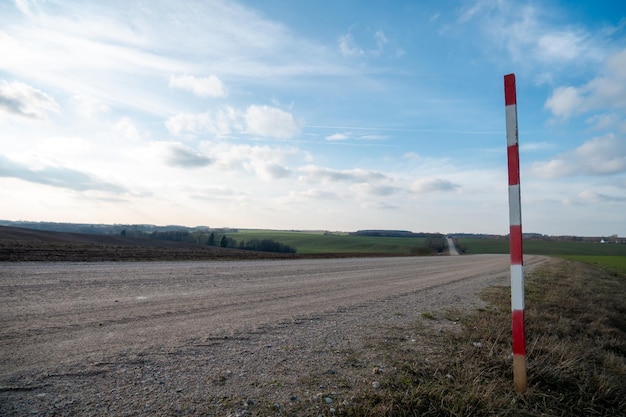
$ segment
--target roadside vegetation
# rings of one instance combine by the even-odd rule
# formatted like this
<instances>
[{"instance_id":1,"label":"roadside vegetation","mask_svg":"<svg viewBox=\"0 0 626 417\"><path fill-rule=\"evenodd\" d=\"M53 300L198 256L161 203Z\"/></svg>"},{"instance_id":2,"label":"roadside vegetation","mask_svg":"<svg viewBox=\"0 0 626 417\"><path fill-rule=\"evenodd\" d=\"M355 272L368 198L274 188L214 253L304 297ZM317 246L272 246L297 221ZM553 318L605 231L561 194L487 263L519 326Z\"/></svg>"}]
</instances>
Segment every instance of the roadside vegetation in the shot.
<instances>
[{"instance_id":1,"label":"roadside vegetation","mask_svg":"<svg viewBox=\"0 0 626 417\"><path fill-rule=\"evenodd\" d=\"M514 392L512 380L510 290L506 287L492 287L482 295L488 305L473 313L462 315L455 311L429 312L426 320L459 321L458 331L442 331L435 326L417 322L410 328L386 328L378 340L372 341L372 350L381 352L390 368L381 375L379 386L361 392L348 406L338 408L337 415L344 416L591 416L626 416L626 275L568 260L554 259L526 278L526 306L528 389L523 395ZM405 334L419 334L428 340L426 351L407 339Z\"/></svg>"}]
</instances>

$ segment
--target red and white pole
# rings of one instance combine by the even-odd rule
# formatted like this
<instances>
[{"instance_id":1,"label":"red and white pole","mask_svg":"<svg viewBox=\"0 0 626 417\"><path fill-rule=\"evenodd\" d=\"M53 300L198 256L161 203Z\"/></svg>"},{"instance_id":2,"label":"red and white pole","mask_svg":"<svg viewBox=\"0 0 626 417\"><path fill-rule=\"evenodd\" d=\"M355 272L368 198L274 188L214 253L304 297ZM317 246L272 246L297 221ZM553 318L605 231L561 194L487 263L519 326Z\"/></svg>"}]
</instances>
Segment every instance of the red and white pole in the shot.
<instances>
[{"instance_id":1,"label":"red and white pole","mask_svg":"<svg viewBox=\"0 0 626 417\"><path fill-rule=\"evenodd\" d=\"M514 387L517 392L525 392L527 386L526 353L524 314L525 307L524 294L523 256L521 218L520 177L516 91L515 74L504 75L507 147L508 169L508 181L510 232L511 286L512 322Z\"/></svg>"}]
</instances>

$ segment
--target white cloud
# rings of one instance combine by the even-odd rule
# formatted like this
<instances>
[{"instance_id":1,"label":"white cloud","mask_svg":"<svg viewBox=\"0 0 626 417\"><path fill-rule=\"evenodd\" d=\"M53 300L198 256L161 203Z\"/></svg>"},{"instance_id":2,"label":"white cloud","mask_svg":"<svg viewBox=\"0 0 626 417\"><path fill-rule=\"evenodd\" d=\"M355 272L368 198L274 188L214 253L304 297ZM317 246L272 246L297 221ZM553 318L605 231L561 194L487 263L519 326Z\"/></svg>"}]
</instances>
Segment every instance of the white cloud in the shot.
<instances>
[{"instance_id":1,"label":"white cloud","mask_svg":"<svg viewBox=\"0 0 626 417\"><path fill-rule=\"evenodd\" d=\"M584 34L573 31L560 31L556 32L546 33L538 37L535 49L538 58L543 61L572 61L584 55L584 46L587 36Z\"/></svg>"},{"instance_id":2,"label":"white cloud","mask_svg":"<svg viewBox=\"0 0 626 417\"><path fill-rule=\"evenodd\" d=\"M36 119L45 119L49 112L53 112L58 113L60 109L54 98L40 90L25 84L17 81L9 82L2 80L0 83L0 110L6 114Z\"/></svg>"},{"instance_id":3,"label":"white cloud","mask_svg":"<svg viewBox=\"0 0 626 417\"><path fill-rule=\"evenodd\" d=\"M566 118L575 113L581 111L584 101L578 89L570 86L565 87L560 87L554 90L552 94L545 103L545 108L549 109L556 117Z\"/></svg>"},{"instance_id":4,"label":"white cloud","mask_svg":"<svg viewBox=\"0 0 626 417\"><path fill-rule=\"evenodd\" d=\"M520 151L527 152L532 152L553 149L555 145L553 143L547 142L528 142L530 143L526 143L520 144Z\"/></svg>"},{"instance_id":5,"label":"white cloud","mask_svg":"<svg viewBox=\"0 0 626 417\"><path fill-rule=\"evenodd\" d=\"M569 86L556 88L546 102L545 107L557 117L565 119L575 115L594 110L603 109L626 109L626 69L626 48L620 52L609 57L606 61L604 75L599 76L580 87Z\"/></svg>"},{"instance_id":6,"label":"white cloud","mask_svg":"<svg viewBox=\"0 0 626 417\"><path fill-rule=\"evenodd\" d=\"M343 133L336 133L331 135L330 135L325 138L328 141L342 141L350 138L349 134Z\"/></svg>"},{"instance_id":7,"label":"white cloud","mask_svg":"<svg viewBox=\"0 0 626 417\"><path fill-rule=\"evenodd\" d=\"M368 135L363 135L359 136L359 139L364 140L378 141L379 140L385 140L389 139L389 136L383 135L379 135L372 134Z\"/></svg>"},{"instance_id":8,"label":"white cloud","mask_svg":"<svg viewBox=\"0 0 626 417\"><path fill-rule=\"evenodd\" d=\"M372 134L358 135L354 133L350 132L344 133L337 133L324 137L328 141L344 141L349 139L353 139L367 141L372 141L385 140L389 139L389 136L383 135Z\"/></svg>"},{"instance_id":9,"label":"white cloud","mask_svg":"<svg viewBox=\"0 0 626 417\"><path fill-rule=\"evenodd\" d=\"M16 162L0 154L0 177L11 178L16 178L27 182L46 185L61 188L77 191L101 191L113 193L125 193L127 190L122 186L106 181L94 176L90 173L69 168L50 165L44 166L38 169L34 169L27 165L22 163Z\"/></svg>"},{"instance_id":10,"label":"white cloud","mask_svg":"<svg viewBox=\"0 0 626 417\"><path fill-rule=\"evenodd\" d=\"M228 93L226 87L218 77L214 75L199 78L191 75L185 75L177 76L173 75L170 77L169 86L172 88L177 88L189 91L200 97L226 97Z\"/></svg>"},{"instance_id":11,"label":"white cloud","mask_svg":"<svg viewBox=\"0 0 626 417\"><path fill-rule=\"evenodd\" d=\"M414 181L409 188L414 192L420 194L430 193L437 192L447 192L456 190L461 186L446 179L438 178L423 178Z\"/></svg>"},{"instance_id":12,"label":"white cloud","mask_svg":"<svg viewBox=\"0 0 626 417\"><path fill-rule=\"evenodd\" d=\"M53 159L71 156L76 156L83 158L95 148L93 143L88 139L80 137L47 137L40 140L36 147L38 155L45 155Z\"/></svg>"},{"instance_id":13,"label":"white cloud","mask_svg":"<svg viewBox=\"0 0 626 417\"><path fill-rule=\"evenodd\" d=\"M384 197L389 196L399 191L398 188L391 185L383 184L361 183L350 186L350 190L361 196L373 196Z\"/></svg>"},{"instance_id":14,"label":"white cloud","mask_svg":"<svg viewBox=\"0 0 626 417\"><path fill-rule=\"evenodd\" d=\"M119 121L114 124L114 131L119 134L124 138L133 141L138 141L147 137L149 135L146 133L142 133L136 126L132 120L128 117L122 117Z\"/></svg>"},{"instance_id":15,"label":"white cloud","mask_svg":"<svg viewBox=\"0 0 626 417\"><path fill-rule=\"evenodd\" d=\"M608 195L594 191L586 190L587 191L580 192L577 197L579 201L590 203L618 202L626 201L626 197L620 196L622 197Z\"/></svg>"},{"instance_id":16,"label":"white cloud","mask_svg":"<svg viewBox=\"0 0 626 417\"><path fill-rule=\"evenodd\" d=\"M626 172L626 140L623 138L619 138L613 134L606 134L608 135L593 138L573 150L560 155L549 161L533 163L531 169L532 173L537 176L543 178L555 178L576 175L610 175L618 173Z\"/></svg>"},{"instance_id":17,"label":"white cloud","mask_svg":"<svg viewBox=\"0 0 626 417\"><path fill-rule=\"evenodd\" d=\"M482 11L490 6L491 3L484 0L479 0L472 3L469 2L465 4L461 11L458 19L460 23L466 22L472 19Z\"/></svg>"},{"instance_id":18,"label":"white cloud","mask_svg":"<svg viewBox=\"0 0 626 417\"><path fill-rule=\"evenodd\" d=\"M110 108L107 104L96 98L82 95L75 95L71 98L76 111L80 116L89 119L94 119L95 117L109 112Z\"/></svg>"},{"instance_id":19,"label":"white cloud","mask_svg":"<svg viewBox=\"0 0 626 417\"><path fill-rule=\"evenodd\" d=\"M259 176L264 179L280 179L287 178L291 176L291 171L287 168L283 166L276 163L269 163L267 164L261 164L258 166L256 171Z\"/></svg>"},{"instance_id":20,"label":"white cloud","mask_svg":"<svg viewBox=\"0 0 626 417\"><path fill-rule=\"evenodd\" d=\"M252 105L248 107L244 116L248 133L268 137L283 139L293 138L300 133L300 128L293 115L278 108L266 106Z\"/></svg>"},{"instance_id":21,"label":"white cloud","mask_svg":"<svg viewBox=\"0 0 626 417\"><path fill-rule=\"evenodd\" d=\"M337 43L339 51L342 55L349 58L366 57L378 57L383 53L389 41L383 30L376 30L373 34L369 33L368 36L368 44L374 43L367 50L363 49L355 39L352 33L350 32L341 36L337 39ZM400 48L397 48L397 56L401 56L406 53Z\"/></svg>"},{"instance_id":22,"label":"white cloud","mask_svg":"<svg viewBox=\"0 0 626 417\"><path fill-rule=\"evenodd\" d=\"M403 154L402 157L409 160L421 160L422 158L418 153L414 152L407 152Z\"/></svg>"},{"instance_id":23,"label":"white cloud","mask_svg":"<svg viewBox=\"0 0 626 417\"><path fill-rule=\"evenodd\" d=\"M385 46L388 42L387 38L382 30L379 30L375 32L375 37L377 48L376 53L380 53L384 50Z\"/></svg>"},{"instance_id":24,"label":"white cloud","mask_svg":"<svg viewBox=\"0 0 626 417\"><path fill-rule=\"evenodd\" d=\"M476 0L460 10L458 23L477 25L487 38L490 43L495 44L507 51L514 61L520 66L531 68L534 74L539 74L538 78L543 82L552 79L555 66L562 69L572 65L581 66L598 65L604 54L604 33L590 31L580 26L569 24L563 24L561 20L554 17L563 14L561 10L552 9L542 4L538 6L507 1Z\"/></svg>"},{"instance_id":25,"label":"white cloud","mask_svg":"<svg viewBox=\"0 0 626 417\"><path fill-rule=\"evenodd\" d=\"M359 169L343 170L339 170L312 165L308 165L298 169L304 174L298 179L308 182L320 182L324 183L333 182L347 182L364 183L385 181L389 179L386 175L378 172Z\"/></svg>"},{"instance_id":26,"label":"white cloud","mask_svg":"<svg viewBox=\"0 0 626 417\"><path fill-rule=\"evenodd\" d=\"M208 134L218 137L223 137L235 132L243 132L243 117L241 113L228 105L214 112L208 111L201 113L180 113L169 118L166 122L167 129L174 135L183 135L198 136Z\"/></svg>"},{"instance_id":27,"label":"white cloud","mask_svg":"<svg viewBox=\"0 0 626 417\"><path fill-rule=\"evenodd\" d=\"M213 161L208 157L180 143L172 143L166 145L165 152L165 162L169 165L174 167L189 168L201 168L210 165Z\"/></svg>"},{"instance_id":28,"label":"white cloud","mask_svg":"<svg viewBox=\"0 0 626 417\"><path fill-rule=\"evenodd\" d=\"M297 148L291 147L257 146L234 144L227 142L203 142L200 147L203 154L211 158L216 168L221 171L247 171L255 173L256 176L264 180L288 178L292 175L291 170L285 166L289 160L296 160L302 157L303 153Z\"/></svg>"},{"instance_id":29,"label":"white cloud","mask_svg":"<svg viewBox=\"0 0 626 417\"><path fill-rule=\"evenodd\" d=\"M613 113L607 113L603 114L597 114L592 116L585 120L586 123L592 126L592 129L597 130L604 130L612 128L616 126L620 129L620 123L622 120L617 114Z\"/></svg>"},{"instance_id":30,"label":"white cloud","mask_svg":"<svg viewBox=\"0 0 626 417\"><path fill-rule=\"evenodd\" d=\"M15 4L18 9L23 13L27 15L30 15L31 13L28 0L15 0Z\"/></svg>"},{"instance_id":31,"label":"white cloud","mask_svg":"<svg viewBox=\"0 0 626 417\"><path fill-rule=\"evenodd\" d=\"M363 56L365 53L356 43L351 33L349 33L344 35L340 36L337 42L338 44L339 50L341 54L347 57L356 57Z\"/></svg>"},{"instance_id":32,"label":"white cloud","mask_svg":"<svg viewBox=\"0 0 626 417\"><path fill-rule=\"evenodd\" d=\"M313 189L309 189L299 194L304 197L317 200L320 199L328 200L332 200L336 199L340 197L337 193L326 190L322 190L314 188Z\"/></svg>"}]
</instances>

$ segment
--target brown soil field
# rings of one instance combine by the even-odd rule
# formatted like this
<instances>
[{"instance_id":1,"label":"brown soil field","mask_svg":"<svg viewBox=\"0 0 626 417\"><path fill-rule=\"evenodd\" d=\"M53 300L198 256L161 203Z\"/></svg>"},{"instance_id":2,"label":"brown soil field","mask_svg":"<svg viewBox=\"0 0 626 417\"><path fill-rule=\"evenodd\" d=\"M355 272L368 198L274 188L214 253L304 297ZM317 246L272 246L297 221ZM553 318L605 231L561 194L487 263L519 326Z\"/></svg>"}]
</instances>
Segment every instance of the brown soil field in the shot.
<instances>
[{"instance_id":1,"label":"brown soil field","mask_svg":"<svg viewBox=\"0 0 626 417\"><path fill-rule=\"evenodd\" d=\"M190 260L264 259L280 259L297 257L292 254L282 254L241 250L170 241L145 239L108 235L97 235L43 231L3 226L0 226L0 261L87 261L91 262L106 261Z\"/></svg>"}]
</instances>

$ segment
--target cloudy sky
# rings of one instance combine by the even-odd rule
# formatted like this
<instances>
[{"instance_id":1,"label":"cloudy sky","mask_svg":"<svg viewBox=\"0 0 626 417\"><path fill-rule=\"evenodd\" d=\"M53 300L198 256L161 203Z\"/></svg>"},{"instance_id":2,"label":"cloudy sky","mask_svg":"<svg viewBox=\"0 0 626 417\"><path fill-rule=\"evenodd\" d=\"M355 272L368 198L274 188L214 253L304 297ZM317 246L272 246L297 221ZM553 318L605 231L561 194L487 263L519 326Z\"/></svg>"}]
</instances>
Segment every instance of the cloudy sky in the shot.
<instances>
[{"instance_id":1,"label":"cloudy sky","mask_svg":"<svg viewBox=\"0 0 626 417\"><path fill-rule=\"evenodd\" d=\"M517 77L523 228L528 233L626 236L626 3L617 0L573 1L453 0L364 2L360 0L327 0L313 1L265 0L140 1L0 0L0 219L92 223L142 223L221 227L336 230L391 229L437 232L509 233L503 76L514 71Z\"/></svg>"}]
</instances>

